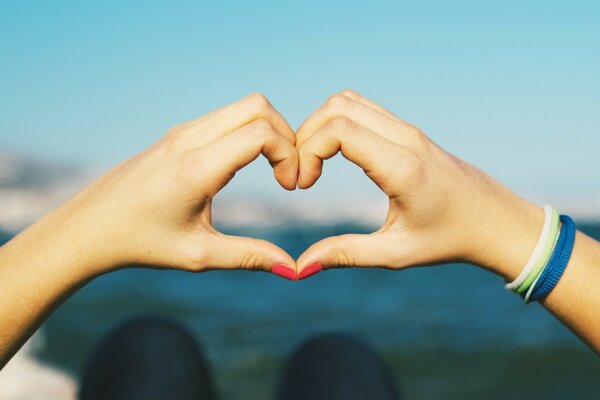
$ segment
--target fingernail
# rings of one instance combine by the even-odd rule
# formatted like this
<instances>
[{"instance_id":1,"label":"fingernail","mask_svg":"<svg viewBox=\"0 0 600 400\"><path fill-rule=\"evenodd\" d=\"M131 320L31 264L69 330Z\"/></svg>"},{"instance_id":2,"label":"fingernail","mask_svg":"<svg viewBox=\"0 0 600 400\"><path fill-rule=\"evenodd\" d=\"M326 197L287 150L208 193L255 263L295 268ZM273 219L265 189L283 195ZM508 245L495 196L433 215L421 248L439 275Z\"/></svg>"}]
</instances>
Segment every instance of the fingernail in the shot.
<instances>
[{"instance_id":1,"label":"fingernail","mask_svg":"<svg viewBox=\"0 0 600 400\"><path fill-rule=\"evenodd\" d=\"M296 280L299 278L297 278L295 270L288 266L289 265L281 264L277 264L272 267L271 272L277 275L286 279L292 280Z\"/></svg>"},{"instance_id":2,"label":"fingernail","mask_svg":"<svg viewBox=\"0 0 600 400\"><path fill-rule=\"evenodd\" d=\"M298 278L296 279L301 280L307 278L323 270L321 263L314 263L305 268L298 274Z\"/></svg>"}]
</instances>

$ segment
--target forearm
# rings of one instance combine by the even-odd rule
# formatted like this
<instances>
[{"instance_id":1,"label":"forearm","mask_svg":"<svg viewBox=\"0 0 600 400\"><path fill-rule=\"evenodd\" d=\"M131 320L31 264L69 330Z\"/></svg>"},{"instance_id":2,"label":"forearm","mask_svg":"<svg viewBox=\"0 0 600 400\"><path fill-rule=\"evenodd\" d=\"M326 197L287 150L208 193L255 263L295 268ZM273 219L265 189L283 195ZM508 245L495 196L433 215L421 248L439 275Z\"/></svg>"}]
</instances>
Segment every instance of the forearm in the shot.
<instances>
[{"instance_id":1,"label":"forearm","mask_svg":"<svg viewBox=\"0 0 600 400\"><path fill-rule=\"evenodd\" d=\"M481 246L475 253L477 257L472 261L500 275L509 282L513 281L521 272L532 252L541 231L544 217L541 209L502 188L497 191L494 201L486 202L489 225L479 231L480 239L474 247ZM546 308L596 351L600 353L600 243L580 232L577 232L573 252L566 269L557 285L541 303Z\"/></svg>"},{"instance_id":2,"label":"forearm","mask_svg":"<svg viewBox=\"0 0 600 400\"><path fill-rule=\"evenodd\" d=\"M563 275L555 288L541 303L552 313L598 353L600 353L600 243L580 232L577 232L573 253L571 258Z\"/></svg>"},{"instance_id":3,"label":"forearm","mask_svg":"<svg viewBox=\"0 0 600 400\"><path fill-rule=\"evenodd\" d=\"M82 238L82 232L74 231L74 226L66 221L70 218L60 209L47 215L0 248L0 319L2 328L0 332L0 369L38 327L54 308L80 287L93 277L91 266L85 259L86 248L78 244Z\"/></svg>"}]
</instances>

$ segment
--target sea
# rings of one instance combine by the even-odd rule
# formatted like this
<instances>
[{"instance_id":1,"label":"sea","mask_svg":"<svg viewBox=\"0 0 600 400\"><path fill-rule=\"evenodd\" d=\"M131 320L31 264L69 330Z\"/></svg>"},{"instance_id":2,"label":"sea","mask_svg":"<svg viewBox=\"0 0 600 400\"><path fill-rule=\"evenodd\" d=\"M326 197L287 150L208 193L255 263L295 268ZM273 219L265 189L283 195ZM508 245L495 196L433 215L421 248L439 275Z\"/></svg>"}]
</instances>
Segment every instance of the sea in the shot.
<instances>
[{"instance_id":1,"label":"sea","mask_svg":"<svg viewBox=\"0 0 600 400\"><path fill-rule=\"evenodd\" d=\"M219 271L192 273L171 270L127 269L100 277L86 285L53 313L43 325L44 345L36 354L40 359L77 377L88 355L98 341L120 322L141 315L161 316L178 321L191 331L209 360L222 399L272 399L285 358L306 340L321 333L350 332L365 341L385 360L406 399L600 399L600 358L539 304L525 305L522 300L505 289L501 278L475 266L454 264L394 271L375 269L346 269L325 271L305 281L291 282L266 273L242 271ZM252 236L270 240L297 257L311 243L325 237L350 232L360 233L373 231L372 227L347 223L338 223L331 225L301 224L267 228L231 228L227 233ZM600 224L581 224L579 229L600 240Z\"/></svg>"}]
</instances>

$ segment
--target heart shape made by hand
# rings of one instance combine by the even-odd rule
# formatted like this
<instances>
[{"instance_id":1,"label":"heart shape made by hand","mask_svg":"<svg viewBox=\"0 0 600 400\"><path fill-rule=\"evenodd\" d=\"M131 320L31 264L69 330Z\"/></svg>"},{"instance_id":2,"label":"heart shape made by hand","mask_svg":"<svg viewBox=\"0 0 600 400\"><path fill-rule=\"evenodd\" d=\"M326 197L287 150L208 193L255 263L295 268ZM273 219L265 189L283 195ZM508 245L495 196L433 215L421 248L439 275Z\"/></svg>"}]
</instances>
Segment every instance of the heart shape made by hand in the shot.
<instances>
[{"instance_id":1,"label":"heart shape made by hand","mask_svg":"<svg viewBox=\"0 0 600 400\"><path fill-rule=\"evenodd\" d=\"M74 239L92 260L86 268L86 278L126 265L147 265L197 271L216 269L251 269L269 271L288 279L303 279L325 269L339 267L379 267L392 269L462 260L496 269L498 253L504 261L518 270L528 257L537 233L533 232L543 218L543 212L476 168L444 151L416 127L406 122L375 102L350 89L332 96L303 122L296 132L264 96L256 93L195 120L173 127L154 145L105 174L52 216L63 225L72 220ZM295 260L281 248L268 241L220 233L212 225L212 199L234 176L236 172L263 154L273 167L275 178L287 190L310 188L321 177L323 162L339 153L361 169L388 196L388 212L383 226L371 234L348 234L326 238L313 244ZM497 228L506 225L511 222L511 232ZM514 230L524 236L514 241Z\"/></svg>"}]
</instances>

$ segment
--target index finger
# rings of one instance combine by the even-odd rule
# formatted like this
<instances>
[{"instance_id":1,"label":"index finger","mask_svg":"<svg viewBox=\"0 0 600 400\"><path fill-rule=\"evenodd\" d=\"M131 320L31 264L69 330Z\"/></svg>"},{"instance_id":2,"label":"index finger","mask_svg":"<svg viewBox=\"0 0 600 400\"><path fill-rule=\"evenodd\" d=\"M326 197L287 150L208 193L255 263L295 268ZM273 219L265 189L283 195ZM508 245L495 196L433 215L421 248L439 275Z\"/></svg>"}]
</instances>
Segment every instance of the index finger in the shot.
<instances>
[{"instance_id":1,"label":"index finger","mask_svg":"<svg viewBox=\"0 0 600 400\"><path fill-rule=\"evenodd\" d=\"M268 160L273 167L276 180L286 189L292 190L296 188L298 169L298 152L294 146L266 120L258 119L218 140L206 147L194 150L189 156L191 161L201 180L208 181L208 185L198 185L209 187L208 191L213 194L219 191L235 174L239 170L254 160L262 153Z\"/></svg>"},{"instance_id":2,"label":"index finger","mask_svg":"<svg viewBox=\"0 0 600 400\"><path fill-rule=\"evenodd\" d=\"M299 172L298 183L300 188L306 189L313 185L322 173L323 160L331 158L339 152L346 158L364 170L367 175L385 192L389 194L389 189L386 183L390 177L399 175L390 172L391 165L401 170L402 166L398 164L409 158L405 151L399 146L372 132L364 127L344 118L338 117L328 123L316 132L299 147Z\"/></svg>"},{"instance_id":3,"label":"index finger","mask_svg":"<svg viewBox=\"0 0 600 400\"><path fill-rule=\"evenodd\" d=\"M253 93L235 102L214 111L196 120L183 124L183 127L188 128L192 131L195 140L194 147L208 144L258 119L264 119L270 122L277 131L293 144L295 144L296 136L285 118L276 110L265 96L259 93ZM203 132L197 132L200 128Z\"/></svg>"},{"instance_id":4,"label":"index finger","mask_svg":"<svg viewBox=\"0 0 600 400\"><path fill-rule=\"evenodd\" d=\"M318 130L329 121L338 117L342 117L361 125L392 142L399 143L407 143L411 140L410 135L405 135L405 129L411 126L401 121L395 120L364 104L341 94L337 94L332 96L301 125L296 134L296 145L301 146L312 134Z\"/></svg>"},{"instance_id":5,"label":"index finger","mask_svg":"<svg viewBox=\"0 0 600 400\"><path fill-rule=\"evenodd\" d=\"M351 89L347 89L343 91L342 90L341 94L361 103L362 103L383 114L390 118L395 120L399 122L408 123L403 120L384 107L372 100Z\"/></svg>"}]
</instances>

